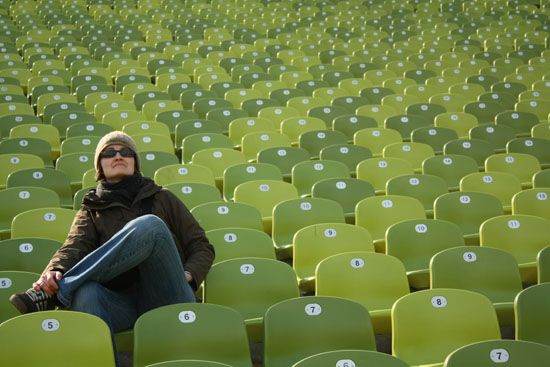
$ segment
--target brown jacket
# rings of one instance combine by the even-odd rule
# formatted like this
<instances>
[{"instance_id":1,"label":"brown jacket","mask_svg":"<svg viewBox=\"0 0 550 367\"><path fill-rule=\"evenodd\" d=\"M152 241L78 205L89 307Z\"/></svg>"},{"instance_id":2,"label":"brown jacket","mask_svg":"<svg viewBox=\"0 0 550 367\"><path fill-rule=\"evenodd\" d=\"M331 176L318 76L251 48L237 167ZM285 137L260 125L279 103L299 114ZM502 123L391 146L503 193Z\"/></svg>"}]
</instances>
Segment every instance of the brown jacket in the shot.
<instances>
[{"instance_id":1,"label":"brown jacket","mask_svg":"<svg viewBox=\"0 0 550 367\"><path fill-rule=\"evenodd\" d=\"M161 218L171 231L185 270L190 272L193 277L192 287L196 289L201 284L210 268L214 258L214 249L207 239L203 230L182 202L171 192L157 185L152 181L146 178L147 182L137 194L130 208L118 202L105 203L98 199L93 189L86 194L86 199L77 213L73 222L67 238L62 246L53 256L46 270L55 270L65 273L83 258L108 240L128 222L144 214L149 214L143 209L148 207L151 213Z\"/></svg>"}]
</instances>

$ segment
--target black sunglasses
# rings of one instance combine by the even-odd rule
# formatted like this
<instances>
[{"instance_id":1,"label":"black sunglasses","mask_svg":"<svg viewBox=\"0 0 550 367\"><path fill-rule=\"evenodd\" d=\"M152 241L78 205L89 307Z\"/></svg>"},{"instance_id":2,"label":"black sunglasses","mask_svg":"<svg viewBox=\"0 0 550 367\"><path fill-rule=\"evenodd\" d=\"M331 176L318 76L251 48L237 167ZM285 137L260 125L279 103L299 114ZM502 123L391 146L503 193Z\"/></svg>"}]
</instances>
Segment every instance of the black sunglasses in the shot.
<instances>
[{"instance_id":1,"label":"black sunglasses","mask_svg":"<svg viewBox=\"0 0 550 367\"><path fill-rule=\"evenodd\" d=\"M100 157L103 158L111 158L115 157L118 152L123 157L135 157L135 152L129 148L126 148L126 147L119 150L111 149L104 150L104 151L100 153Z\"/></svg>"}]
</instances>

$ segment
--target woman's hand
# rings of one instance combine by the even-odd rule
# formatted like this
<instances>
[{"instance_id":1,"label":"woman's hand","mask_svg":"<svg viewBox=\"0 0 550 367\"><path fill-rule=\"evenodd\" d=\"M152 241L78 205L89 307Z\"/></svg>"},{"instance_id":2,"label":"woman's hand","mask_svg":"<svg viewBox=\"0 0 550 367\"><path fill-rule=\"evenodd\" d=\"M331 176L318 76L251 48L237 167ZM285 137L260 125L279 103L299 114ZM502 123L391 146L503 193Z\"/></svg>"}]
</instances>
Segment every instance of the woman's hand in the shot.
<instances>
[{"instance_id":1,"label":"woman's hand","mask_svg":"<svg viewBox=\"0 0 550 367\"><path fill-rule=\"evenodd\" d=\"M41 275L40 279L33 283L33 288L35 291L44 290L48 295L52 295L57 292L59 287L57 282L62 279L63 276L61 272L57 271L46 271Z\"/></svg>"}]
</instances>

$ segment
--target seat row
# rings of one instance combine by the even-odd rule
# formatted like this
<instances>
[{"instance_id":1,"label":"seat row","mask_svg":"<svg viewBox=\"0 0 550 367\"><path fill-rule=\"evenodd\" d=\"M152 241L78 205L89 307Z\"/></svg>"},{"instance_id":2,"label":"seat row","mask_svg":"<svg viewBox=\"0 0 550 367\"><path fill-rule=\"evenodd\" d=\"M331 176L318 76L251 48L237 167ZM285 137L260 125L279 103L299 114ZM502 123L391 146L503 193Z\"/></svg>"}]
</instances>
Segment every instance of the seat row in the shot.
<instances>
[{"instance_id":1,"label":"seat row","mask_svg":"<svg viewBox=\"0 0 550 367\"><path fill-rule=\"evenodd\" d=\"M417 280L410 278L411 286L424 289L427 283L426 272L428 261L434 253L445 248L467 244L497 247L514 254L521 268L524 282L532 282L536 277L535 255L546 245L548 218L542 217L536 209L524 214L503 214L502 206L497 198L489 194L472 192L457 192L441 195L435 202L434 219L427 218L421 203L414 198L396 195L375 196L360 200L356 207L355 224L346 223L345 216L341 206L336 201L320 198L300 198L284 200L274 207L272 217L263 217L258 209L248 204L215 202L200 205L191 210L200 225L212 236L211 240L220 250L218 259L230 258L241 253L240 244L249 250L248 242L257 243L257 252L244 256L260 256L272 258L289 259L299 262L308 259L308 270L298 276L304 280L304 290L311 290L315 283L311 281L316 265L328 254L322 253L312 258L314 249L303 245L327 242L327 247L343 242L351 246L348 251L371 250L392 255L402 258L410 254L405 250L408 245L412 246L413 252L428 249L428 255L423 255L424 262L412 261L406 264L407 271L423 270ZM3 232L4 236L9 235L14 239L31 237L46 238L63 243L74 216L74 210L47 207L28 210L7 219L12 226ZM217 231L224 228L235 228L246 229L241 238L233 231ZM223 246L234 245L235 253ZM446 231L448 235L446 241L441 238Z\"/></svg>"},{"instance_id":2,"label":"seat row","mask_svg":"<svg viewBox=\"0 0 550 367\"><path fill-rule=\"evenodd\" d=\"M263 366L270 367L317 365L313 356L320 353L341 350L338 355L368 360L372 358L383 366L409 366L430 364L449 367L476 360L476 353L497 362L510 360L535 366L544 365L550 349L543 345L538 332L525 333L525 340L533 340L537 342L502 340L495 311L488 299L479 293L463 290L442 288L417 292L401 297L392 307L393 357L376 352L375 337L368 311L357 302L335 297L317 296L292 298L276 303L267 309L264 316L264 337ZM160 362L182 360L207 360L221 363L225 366L252 367L247 336L242 317L236 310L220 305L206 303L202 304L179 304L161 307L144 313L134 325L134 366L150 366ZM0 361L7 364L20 363L34 364L38 355L29 351L48 351L51 358L63 355L66 362L87 366L97 365L114 366L113 350L108 329L102 321L94 316L70 311L46 311L12 318L0 324L0 340L10 340L11 347L0 356ZM517 296L518 328L528 330L546 319L541 309L548 301L548 282L525 290ZM374 351L369 354L356 352L350 350ZM187 366L174 362L169 366ZM417 327L420 320L422 328Z\"/></svg>"}]
</instances>

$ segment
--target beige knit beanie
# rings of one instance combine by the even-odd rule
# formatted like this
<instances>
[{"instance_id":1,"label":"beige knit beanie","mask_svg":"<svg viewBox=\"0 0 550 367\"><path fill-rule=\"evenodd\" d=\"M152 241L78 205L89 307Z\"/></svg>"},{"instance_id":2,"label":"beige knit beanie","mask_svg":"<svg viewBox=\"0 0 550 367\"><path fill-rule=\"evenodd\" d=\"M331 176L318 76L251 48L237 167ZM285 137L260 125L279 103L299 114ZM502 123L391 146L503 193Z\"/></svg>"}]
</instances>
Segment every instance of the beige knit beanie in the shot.
<instances>
[{"instance_id":1,"label":"beige knit beanie","mask_svg":"<svg viewBox=\"0 0 550 367\"><path fill-rule=\"evenodd\" d=\"M124 146L132 150L136 154L135 161L135 171L139 173L140 161L135 141L131 137L125 133L121 131L112 131L101 138L96 148L94 160L95 167L96 173L96 181L99 181L104 178L100 163L100 153L106 148L111 145L119 144Z\"/></svg>"}]
</instances>

